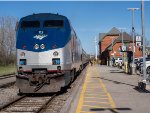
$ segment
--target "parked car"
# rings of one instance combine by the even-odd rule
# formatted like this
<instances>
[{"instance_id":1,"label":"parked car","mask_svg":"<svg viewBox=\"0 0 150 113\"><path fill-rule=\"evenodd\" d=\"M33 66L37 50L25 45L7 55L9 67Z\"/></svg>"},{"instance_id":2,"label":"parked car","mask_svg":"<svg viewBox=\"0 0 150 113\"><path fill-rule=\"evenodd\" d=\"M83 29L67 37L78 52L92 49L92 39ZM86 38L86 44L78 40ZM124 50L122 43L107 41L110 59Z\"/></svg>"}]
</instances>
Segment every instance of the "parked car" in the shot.
<instances>
[{"instance_id":1,"label":"parked car","mask_svg":"<svg viewBox=\"0 0 150 113\"><path fill-rule=\"evenodd\" d=\"M134 60L134 64L136 64L139 60L139 58L135 58Z\"/></svg>"},{"instance_id":2,"label":"parked car","mask_svg":"<svg viewBox=\"0 0 150 113\"><path fill-rule=\"evenodd\" d=\"M150 57L147 57L146 60L146 70L147 74L150 74ZM140 72L143 73L143 59L144 58L140 59Z\"/></svg>"},{"instance_id":3,"label":"parked car","mask_svg":"<svg viewBox=\"0 0 150 113\"><path fill-rule=\"evenodd\" d=\"M115 65L117 66L121 66L122 64L122 58L118 58L116 59L115 60Z\"/></svg>"},{"instance_id":4,"label":"parked car","mask_svg":"<svg viewBox=\"0 0 150 113\"><path fill-rule=\"evenodd\" d=\"M142 57L138 58L136 58L134 59L134 63L136 66L136 71L139 71L140 69L140 63L141 65L140 59L144 58Z\"/></svg>"}]
</instances>

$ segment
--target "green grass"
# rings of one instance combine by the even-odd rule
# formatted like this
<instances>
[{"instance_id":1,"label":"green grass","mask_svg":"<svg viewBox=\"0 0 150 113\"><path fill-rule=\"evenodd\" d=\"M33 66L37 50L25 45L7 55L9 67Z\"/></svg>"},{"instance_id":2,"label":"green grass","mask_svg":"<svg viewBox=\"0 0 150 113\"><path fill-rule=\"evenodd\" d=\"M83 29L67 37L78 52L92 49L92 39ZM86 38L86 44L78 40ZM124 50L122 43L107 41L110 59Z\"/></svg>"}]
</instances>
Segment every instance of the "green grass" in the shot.
<instances>
[{"instance_id":1,"label":"green grass","mask_svg":"<svg viewBox=\"0 0 150 113\"><path fill-rule=\"evenodd\" d=\"M8 65L10 66L0 66L0 76L1 76L14 73L16 72L16 66L12 65Z\"/></svg>"}]
</instances>

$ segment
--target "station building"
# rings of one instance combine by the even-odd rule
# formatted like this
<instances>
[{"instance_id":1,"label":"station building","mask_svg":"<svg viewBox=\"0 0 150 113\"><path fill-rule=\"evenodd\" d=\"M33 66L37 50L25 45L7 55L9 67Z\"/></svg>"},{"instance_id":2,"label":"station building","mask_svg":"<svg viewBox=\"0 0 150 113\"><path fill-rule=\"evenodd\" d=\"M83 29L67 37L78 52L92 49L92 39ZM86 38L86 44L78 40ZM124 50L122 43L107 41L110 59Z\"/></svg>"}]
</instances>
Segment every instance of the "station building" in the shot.
<instances>
[{"instance_id":1,"label":"station building","mask_svg":"<svg viewBox=\"0 0 150 113\"><path fill-rule=\"evenodd\" d=\"M99 59L101 60L101 64L104 65L110 65L110 62L114 56L115 59L120 58L122 58L122 53L125 58L126 55L127 57L126 52L121 52L120 48L122 45L122 36L123 38L123 42L126 47L127 47L128 51L132 51L132 44L133 40L131 36L126 32L121 33L117 28L113 27L108 33L100 33L99 36L99 52L100 56ZM138 48L140 47L135 47L135 54L134 52L135 58L143 57L142 56L142 51ZM134 45L136 45L136 42L134 42Z\"/></svg>"}]
</instances>

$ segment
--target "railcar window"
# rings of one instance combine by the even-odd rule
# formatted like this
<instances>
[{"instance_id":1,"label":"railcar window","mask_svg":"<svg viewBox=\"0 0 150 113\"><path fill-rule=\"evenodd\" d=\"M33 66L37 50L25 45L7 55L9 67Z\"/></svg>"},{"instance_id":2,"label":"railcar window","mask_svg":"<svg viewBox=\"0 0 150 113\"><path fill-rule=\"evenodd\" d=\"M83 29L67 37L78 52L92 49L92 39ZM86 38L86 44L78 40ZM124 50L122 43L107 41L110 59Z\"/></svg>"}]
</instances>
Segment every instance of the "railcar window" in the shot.
<instances>
[{"instance_id":1,"label":"railcar window","mask_svg":"<svg viewBox=\"0 0 150 113\"><path fill-rule=\"evenodd\" d=\"M21 24L21 28L31 28L40 27L40 22L38 21L23 21Z\"/></svg>"},{"instance_id":2,"label":"railcar window","mask_svg":"<svg viewBox=\"0 0 150 113\"><path fill-rule=\"evenodd\" d=\"M48 20L44 22L44 27L48 27L61 28L64 26L64 21L62 20Z\"/></svg>"}]
</instances>

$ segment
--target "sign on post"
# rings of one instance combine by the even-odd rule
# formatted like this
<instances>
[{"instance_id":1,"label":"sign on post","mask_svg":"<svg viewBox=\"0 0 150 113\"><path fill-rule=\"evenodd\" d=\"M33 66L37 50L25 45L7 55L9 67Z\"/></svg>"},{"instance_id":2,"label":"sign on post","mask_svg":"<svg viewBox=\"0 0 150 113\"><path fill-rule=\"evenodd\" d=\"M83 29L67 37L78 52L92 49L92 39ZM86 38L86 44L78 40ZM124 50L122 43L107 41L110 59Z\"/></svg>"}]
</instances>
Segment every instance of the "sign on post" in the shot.
<instances>
[{"instance_id":1,"label":"sign on post","mask_svg":"<svg viewBox=\"0 0 150 113\"><path fill-rule=\"evenodd\" d=\"M140 47L141 46L141 42L136 42L136 47Z\"/></svg>"},{"instance_id":2,"label":"sign on post","mask_svg":"<svg viewBox=\"0 0 150 113\"><path fill-rule=\"evenodd\" d=\"M141 36L136 36L136 42L141 42L142 40L141 41Z\"/></svg>"},{"instance_id":3,"label":"sign on post","mask_svg":"<svg viewBox=\"0 0 150 113\"><path fill-rule=\"evenodd\" d=\"M142 42L141 36L136 36L136 47L140 47L141 45L141 40Z\"/></svg>"},{"instance_id":4,"label":"sign on post","mask_svg":"<svg viewBox=\"0 0 150 113\"><path fill-rule=\"evenodd\" d=\"M122 51L126 51L126 46L122 46Z\"/></svg>"}]
</instances>

